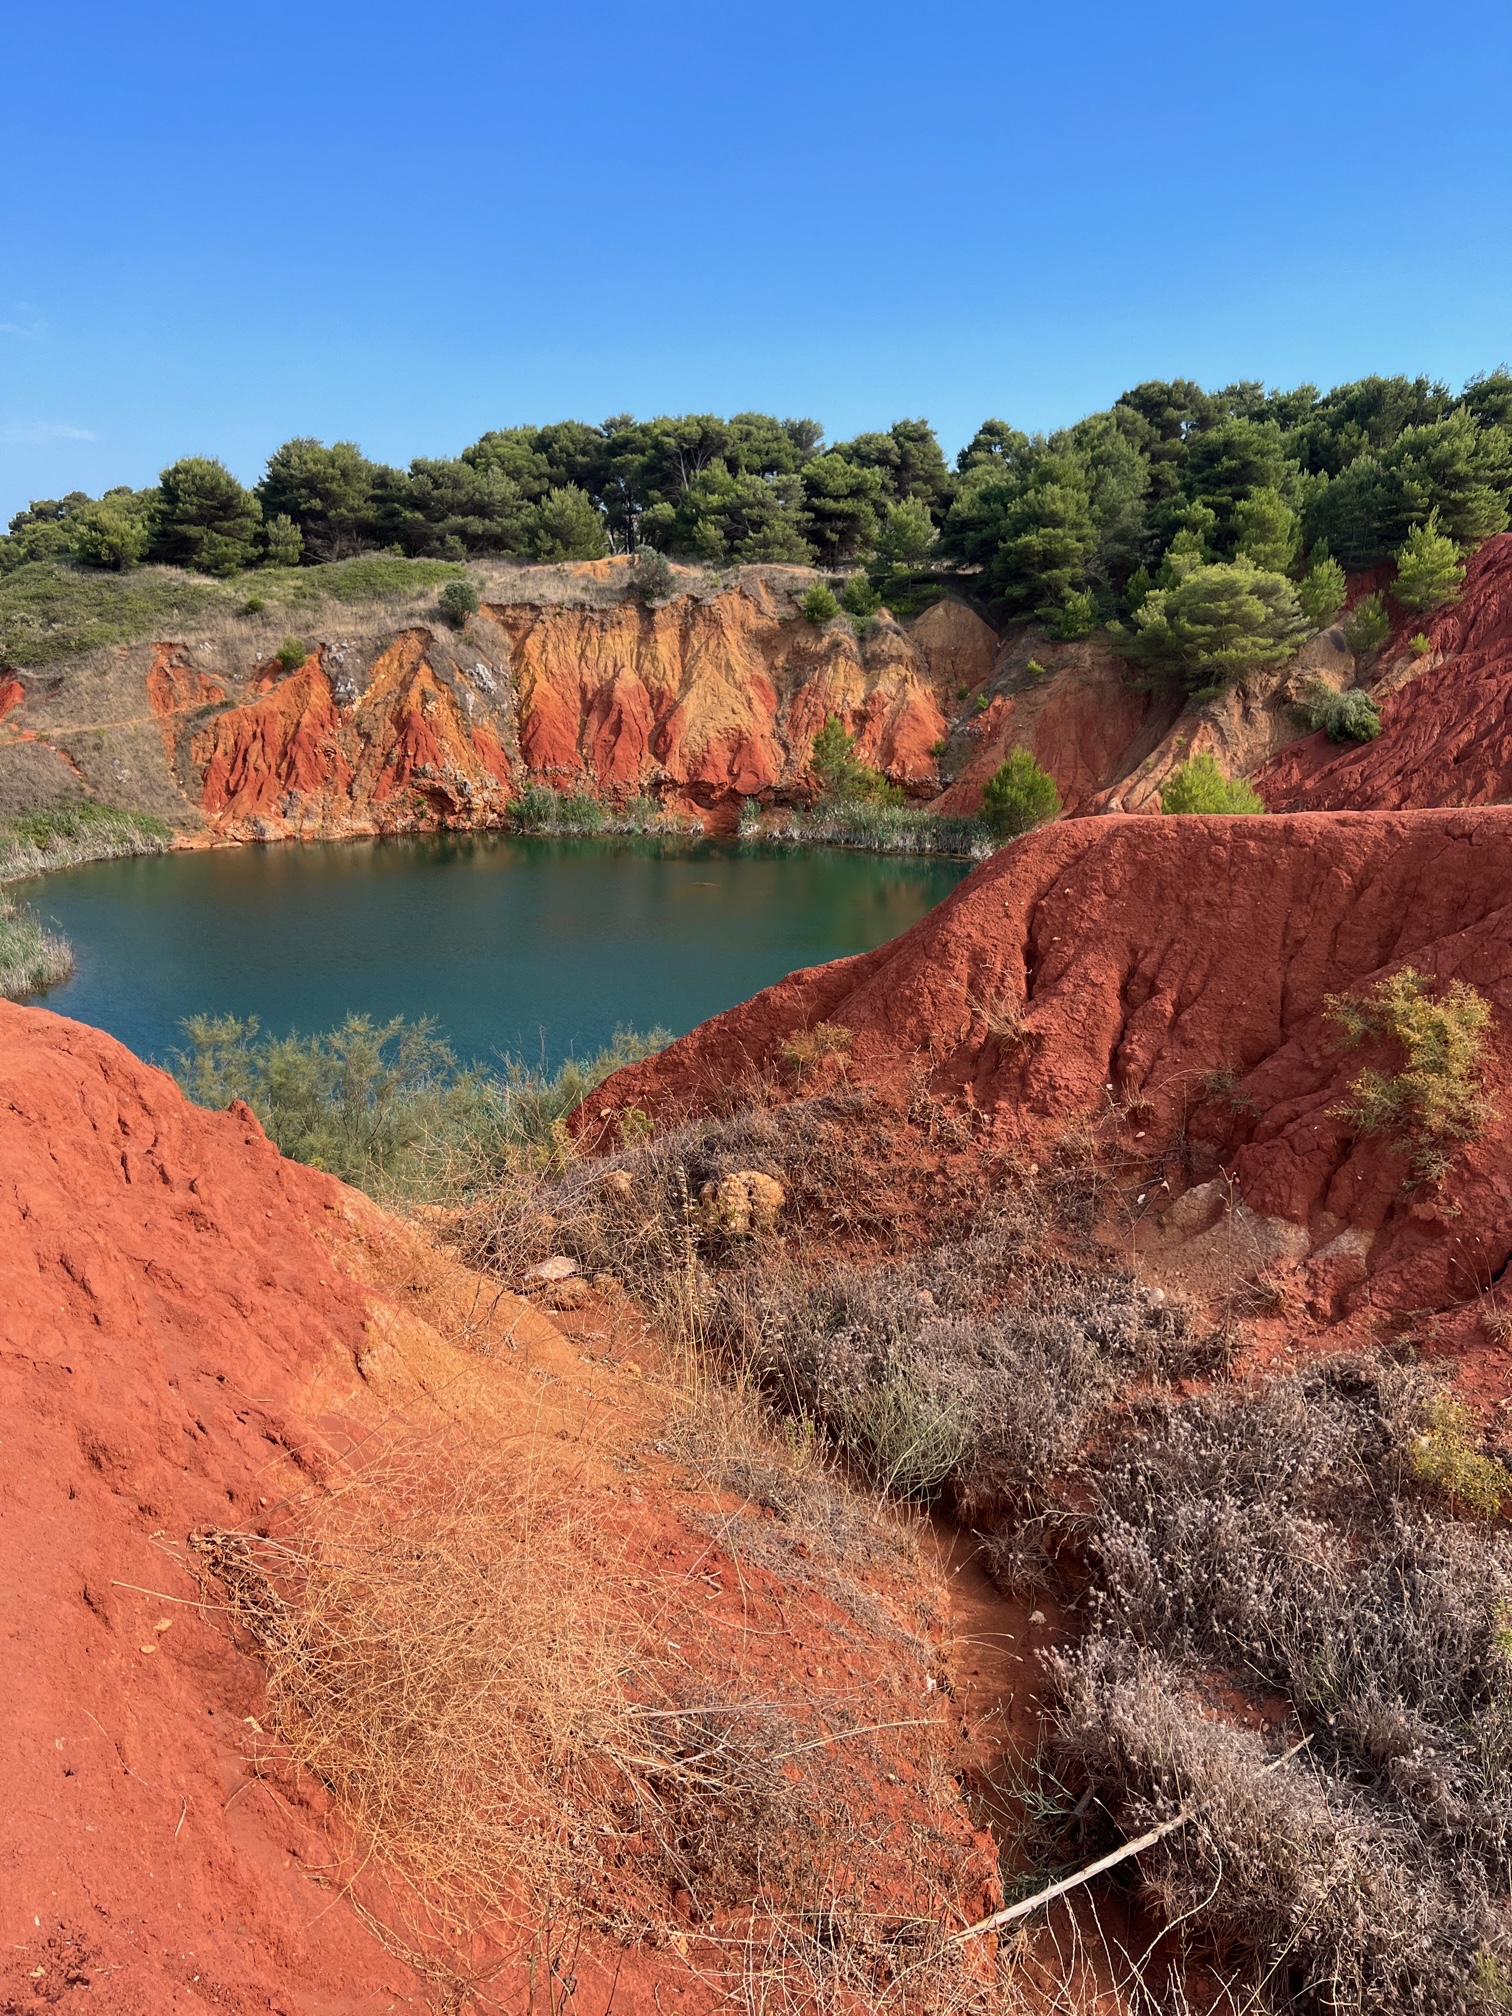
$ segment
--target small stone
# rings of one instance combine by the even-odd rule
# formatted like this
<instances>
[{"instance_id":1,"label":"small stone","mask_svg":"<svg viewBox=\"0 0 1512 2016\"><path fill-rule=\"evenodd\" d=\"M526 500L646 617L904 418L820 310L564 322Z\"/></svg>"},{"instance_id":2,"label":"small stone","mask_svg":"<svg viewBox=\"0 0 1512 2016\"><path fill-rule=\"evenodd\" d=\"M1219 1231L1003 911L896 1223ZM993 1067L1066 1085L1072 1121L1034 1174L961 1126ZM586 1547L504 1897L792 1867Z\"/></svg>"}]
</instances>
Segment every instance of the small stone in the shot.
<instances>
[{"instance_id":1,"label":"small stone","mask_svg":"<svg viewBox=\"0 0 1512 2016\"><path fill-rule=\"evenodd\" d=\"M553 1255L526 1270L523 1278L526 1283L554 1283L563 1281L578 1274L578 1266L576 1261L565 1255Z\"/></svg>"}]
</instances>

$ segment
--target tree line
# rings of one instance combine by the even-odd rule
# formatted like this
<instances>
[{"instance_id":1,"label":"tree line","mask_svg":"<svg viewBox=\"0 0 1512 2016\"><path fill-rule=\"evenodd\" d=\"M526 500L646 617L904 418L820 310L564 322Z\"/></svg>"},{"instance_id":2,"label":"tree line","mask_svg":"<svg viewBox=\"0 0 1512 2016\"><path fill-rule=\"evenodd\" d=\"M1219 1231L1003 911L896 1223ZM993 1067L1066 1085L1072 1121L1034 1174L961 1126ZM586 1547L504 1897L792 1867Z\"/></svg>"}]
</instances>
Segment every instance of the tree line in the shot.
<instances>
[{"instance_id":1,"label":"tree line","mask_svg":"<svg viewBox=\"0 0 1512 2016\"><path fill-rule=\"evenodd\" d=\"M1391 560L1417 567L1421 607L1451 591L1461 554L1508 523L1512 488L1512 373L1498 368L1455 393L1428 378L1372 377L1334 388L1270 391L1250 380L1210 392L1187 380L1139 384L1104 411L1044 436L987 420L950 467L927 420L907 420L827 446L819 423L754 413L575 422L489 431L455 458L417 458L404 470L368 460L353 443L295 439L278 448L251 490L206 456L175 461L152 488L34 501L0 541L0 571L43 560L119 569L154 560L227 576L251 567L313 565L372 550L456 560L494 556L565 562L644 548L719 565L766 561L868 569L876 580L911 570L957 571L1002 615L1034 615L1068 638L1108 623L1122 648L1157 674L1191 682L1284 652L1343 607L1343 573Z\"/></svg>"}]
</instances>

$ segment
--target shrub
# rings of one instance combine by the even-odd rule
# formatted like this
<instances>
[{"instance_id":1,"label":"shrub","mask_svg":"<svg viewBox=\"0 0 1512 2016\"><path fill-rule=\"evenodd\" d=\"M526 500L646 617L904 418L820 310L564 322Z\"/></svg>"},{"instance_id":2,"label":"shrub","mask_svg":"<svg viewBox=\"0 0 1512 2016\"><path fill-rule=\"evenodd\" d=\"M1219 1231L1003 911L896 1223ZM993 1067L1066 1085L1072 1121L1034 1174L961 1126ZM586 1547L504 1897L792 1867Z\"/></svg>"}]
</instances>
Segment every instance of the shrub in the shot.
<instances>
[{"instance_id":1,"label":"shrub","mask_svg":"<svg viewBox=\"0 0 1512 2016\"><path fill-rule=\"evenodd\" d=\"M648 606L667 601L676 593L676 579L672 568L665 555L654 548L644 546L638 549L632 571L632 591Z\"/></svg>"},{"instance_id":2,"label":"shrub","mask_svg":"<svg viewBox=\"0 0 1512 2016\"><path fill-rule=\"evenodd\" d=\"M1037 681L1047 677L1049 669L1032 656L1027 662L1026 671L1029 676Z\"/></svg>"},{"instance_id":3,"label":"shrub","mask_svg":"<svg viewBox=\"0 0 1512 2016\"><path fill-rule=\"evenodd\" d=\"M819 625L825 624L839 614L839 604L830 589L823 582L816 582L807 591L803 597L800 605L803 616L810 622Z\"/></svg>"},{"instance_id":4,"label":"shrub","mask_svg":"<svg viewBox=\"0 0 1512 2016\"><path fill-rule=\"evenodd\" d=\"M1425 633L1418 632L1408 642L1408 649L1411 655L1415 658L1427 655L1433 648L1431 640Z\"/></svg>"},{"instance_id":5,"label":"shrub","mask_svg":"<svg viewBox=\"0 0 1512 2016\"><path fill-rule=\"evenodd\" d=\"M1422 1482L1443 1494L1452 1504L1480 1517L1493 1518L1512 1491L1512 1474L1504 1464L1480 1450L1473 1416L1467 1407L1442 1392L1432 1397L1425 1411L1425 1427L1412 1454L1412 1470Z\"/></svg>"},{"instance_id":6,"label":"shrub","mask_svg":"<svg viewBox=\"0 0 1512 2016\"><path fill-rule=\"evenodd\" d=\"M1404 1053L1404 1068L1393 1074L1367 1069L1355 1079L1345 1100L1334 1111L1362 1133L1388 1135L1395 1147L1414 1151L1414 1173L1423 1181L1441 1176L1454 1145L1472 1139L1483 1129L1493 1110L1482 1089L1484 1034L1491 1017L1489 1002L1466 982L1455 981L1436 993L1433 982L1408 966L1376 983L1362 998L1346 994L1326 997L1324 1015L1342 1031L1341 1042L1351 1046L1367 1040L1393 1044Z\"/></svg>"},{"instance_id":7,"label":"shrub","mask_svg":"<svg viewBox=\"0 0 1512 2016\"><path fill-rule=\"evenodd\" d=\"M863 621L875 614L882 604L882 598L863 572L850 577L845 584L840 599L846 612L859 621Z\"/></svg>"},{"instance_id":8,"label":"shrub","mask_svg":"<svg viewBox=\"0 0 1512 2016\"><path fill-rule=\"evenodd\" d=\"M1211 753L1204 751L1192 756L1170 774L1160 792L1162 814L1258 814L1266 812L1265 804L1245 781L1226 777Z\"/></svg>"},{"instance_id":9,"label":"shrub","mask_svg":"<svg viewBox=\"0 0 1512 2016\"><path fill-rule=\"evenodd\" d=\"M261 596L254 594L247 597L240 607L239 613L244 617L248 617L261 613L267 606L265 599Z\"/></svg>"},{"instance_id":10,"label":"shrub","mask_svg":"<svg viewBox=\"0 0 1512 2016\"><path fill-rule=\"evenodd\" d=\"M1029 750L1017 748L984 785L981 818L994 840L1002 842L1058 817L1063 805L1053 779L1036 762Z\"/></svg>"},{"instance_id":11,"label":"shrub","mask_svg":"<svg viewBox=\"0 0 1512 2016\"><path fill-rule=\"evenodd\" d=\"M1454 542L1438 530L1438 512L1434 509L1425 523L1413 529L1397 556L1397 572L1393 587L1394 598L1408 609L1421 610L1441 604L1454 598L1463 582L1465 570Z\"/></svg>"},{"instance_id":12,"label":"shrub","mask_svg":"<svg viewBox=\"0 0 1512 2016\"><path fill-rule=\"evenodd\" d=\"M1349 649L1358 656L1370 655L1384 643L1390 631L1390 620L1383 596L1378 591L1365 598L1348 614L1343 627Z\"/></svg>"},{"instance_id":13,"label":"shrub","mask_svg":"<svg viewBox=\"0 0 1512 2016\"><path fill-rule=\"evenodd\" d=\"M494 1180L516 1160L558 1153L558 1125L610 1072L660 1049L670 1038L665 1030L644 1037L618 1029L611 1044L585 1061L570 1060L552 1075L507 1060L499 1071L460 1066L430 1020L374 1023L365 1015L319 1035L274 1038L254 1018L198 1016L183 1023L189 1047L172 1058L173 1072L189 1098L219 1109L236 1096L248 1102L281 1152L385 1197L450 1201Z\"/></svg>"},{"instance_id":14,"label":"shrub","mask_svg":"<svg viewBox=\"0 0 1512 2016\"><path fill-rule=\"evenodd\" d=\"M287 673L298 669L305 663L309 653L304 641L292 636L285 636L276 654L276 660Z\"/></svg>"},{"instance_id":15,"label":"shrub","mask_svg":"<svg viewBox=\"0 0 1512 2016\"><path fill-rule=\"evenodd\" d=\"M1380 735L1382 724L1379 707L1372 697L1359 688L1338 692L1319 682L1306 696L1302 710L1313 731L1324 731L1336 742L1350 740L1364 743Z\"/></svg>"},{"instance_id":16,"label":"shrub","mask_svg":"<svg viewBox=\"0 0 1512 2016\"><path fill-rule=\"evenodd\" d=\"M1325 553L1316 558L1297 588L1298 603L1310 629L1318 630L1334 624L1344 606L1347 594L1347 583L1344 569Z\"/></svg>"},{"instance_id":17,"label":"shrub","mask_svg":"<svg viewBox=\"0 0 1512 2016\"><path fill-rule=\"evenodd\" d=\"M473 583L465 577L459 577L446 582L437 601L442 615L452 629L460 630L479 607L479 596Z\"/></svg>"}]
</instances>

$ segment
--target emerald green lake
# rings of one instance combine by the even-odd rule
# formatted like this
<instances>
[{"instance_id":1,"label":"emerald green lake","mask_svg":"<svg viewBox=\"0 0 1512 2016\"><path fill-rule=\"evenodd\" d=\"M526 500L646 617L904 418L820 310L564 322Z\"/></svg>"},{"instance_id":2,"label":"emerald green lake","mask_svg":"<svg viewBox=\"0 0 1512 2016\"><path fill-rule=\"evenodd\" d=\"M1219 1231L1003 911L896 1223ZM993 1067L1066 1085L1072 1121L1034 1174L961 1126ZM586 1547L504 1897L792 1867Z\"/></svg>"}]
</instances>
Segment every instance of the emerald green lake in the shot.
<instances>
[{"instance_id":1,"label":"emerald green lake","mask_svg":"<svg viewBox=\"0 0 1512 2016\"><path fill-rule=\"evenodd\" d=\"M180 1019L199 1012L257 1016L273 1032L326 1029L352 1013L435 1017L461 1058L487 1060L502 1052L551 1065L598 1048L618 1025L683 1031L796 969L875 946L911 926L959 882L969 863L837 851L767 851L720 842L674 843L470 835L222 850L95 864L31 884L22 894L72 941L78 967L70 981L40 998L47 1007L107 1029L140 1055L161 1061L181 1042Z\"/></svg>"}]
</instances>

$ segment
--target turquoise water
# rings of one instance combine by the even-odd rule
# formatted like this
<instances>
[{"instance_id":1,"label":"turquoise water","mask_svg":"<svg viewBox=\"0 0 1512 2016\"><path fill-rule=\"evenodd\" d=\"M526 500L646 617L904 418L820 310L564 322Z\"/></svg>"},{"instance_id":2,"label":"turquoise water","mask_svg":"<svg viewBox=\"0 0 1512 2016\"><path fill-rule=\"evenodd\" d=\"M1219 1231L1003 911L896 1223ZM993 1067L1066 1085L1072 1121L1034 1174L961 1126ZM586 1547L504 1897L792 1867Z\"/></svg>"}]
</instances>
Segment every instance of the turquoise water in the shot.
<instances>
[{"instance_id":1,"label":"turquoise water","mask_svg":"<svg viewBox=\"0 0 1512 2016\"><path fill-rule=\"evenodd\" d=\"M96 864L50 877L19 892L73 941L76 975L41 999L47 1007L107 1029L140 1055L162 1061L180 1041L180 1018L202 1012L255 1015L274 1032L328 1028L349 1013L435 1017L461 1057L486 1061L500 1052L550 1064L597 1049L618 1024L682 1032L797 968L873 947L911 926L967 873L967 862L831 851L745 851L734 843L540 839L473 835L232 849Z\"/></svg>"}]
</instances>

